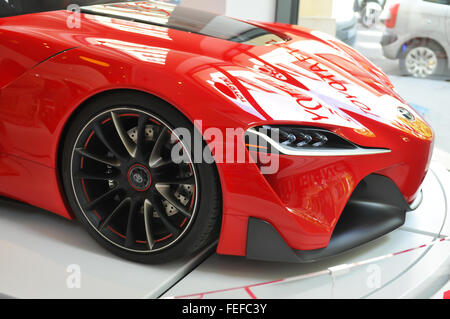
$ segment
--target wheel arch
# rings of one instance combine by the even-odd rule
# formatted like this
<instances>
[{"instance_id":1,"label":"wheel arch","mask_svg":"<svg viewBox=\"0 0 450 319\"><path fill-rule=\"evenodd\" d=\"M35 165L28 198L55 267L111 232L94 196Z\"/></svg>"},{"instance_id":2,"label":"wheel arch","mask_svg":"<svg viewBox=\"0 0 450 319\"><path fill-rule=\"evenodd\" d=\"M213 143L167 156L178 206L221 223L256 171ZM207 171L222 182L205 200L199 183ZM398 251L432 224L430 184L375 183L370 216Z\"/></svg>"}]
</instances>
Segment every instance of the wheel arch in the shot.
<instances>
[{"instance_id":1,"label":"wheel arch","mask_svg":"<svg viewBox=\"0 0 450 319\"><path fill-rule=\"evenodd\" d=\"M63 125L57 144L57 148L55 156L56 160L55 166L56 170L56 175L61 195L65 204L67 211L74 220L76 218L71 210L67 200L62 179L62 163L64 144L67 135L72 123L77 116L83 109L87 105L96 99L100 98L107 95L122 93L127 92L131 94L144 96L156 99L166 104L192 123L192 120L176 106L162 98L154 94L142 90L126 88L120 88L116 89L111 89L98 92L87 98L77 105L72 112ZM223 211L222 201L223 193L222 195L221 175L215 162L213 162L216 175L216 177L219 182L218 184L220 197L220 203ZM209 148L208 144L204 141L206 146Z\"/></svg>"},{"instance_id":2,"label":"wheel arch","mask_svg":"<svg viewBox=\"0 0 450 319\"><path fill-rule=\"evenodd\" d=\"M443 45L442 45L440 41L433 37L427 36L415 36L415 37L408 38L410 39L404 41L402 45L400 46L397 54L397 58L401 58L402 53L405 51L407 46L409 45L413 45L415 41L425 41L425 43L433 43L440 47L441 48L443 52L445 52L447 61L449 63L450 59L447 58L450 56L450 51Z\"/></svg>"}]
</instances>

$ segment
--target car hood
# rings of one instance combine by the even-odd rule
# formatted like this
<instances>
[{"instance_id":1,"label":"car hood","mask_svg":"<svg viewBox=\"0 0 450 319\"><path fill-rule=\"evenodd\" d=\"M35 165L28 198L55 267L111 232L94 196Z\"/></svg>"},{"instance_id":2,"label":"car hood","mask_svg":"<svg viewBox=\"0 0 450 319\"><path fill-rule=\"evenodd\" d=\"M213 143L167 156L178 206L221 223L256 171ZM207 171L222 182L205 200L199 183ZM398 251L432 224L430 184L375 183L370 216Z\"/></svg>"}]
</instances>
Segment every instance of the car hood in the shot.
<instances>
[{"instance_id":1,"label":"car hood","mask_svg":"<svg viewBox=\"0 0 450 319\"><path fill-rule=\"evenodd\" d=\"M370 136L370 122L383 123L424 139L431 139L432 133L428 126L420 117L395 91L389 80L380 69L349 47L334 38L322 33L288 25L248 23L195 10L165 5L138 2L134 3L91 6L82 8L89 20L116 30L120 29L134 34L139 33L147 38L138 40L142 52L149 43L162 43L157 47L186 52L220 61L223 65L193 76L198 80L209 83L219 93L248 109L257 107L260 119L278 121L297 121L313 124L349 127ZM126 49L127 45L113 40L98 40L97 44L117 50ZM189 42L181 37L195 39L197 43ZM166 43L158 41L165 37Z\"/></svg>"},{"instance_id":2,"label":"car hood","mask_svg":"<svg viewBox=\"0 0 450 319\"><path fill-rule=\"evenodd\" d=\"M373 137L377 127L386 125L422 139L432 140L433 132L426 123L395 91L389 80L381 70L348 46L326 34L290 25L276 24L249 23L211 14L204 15L200 11L188 9L191 19L182 18L187 9L146 2L83 7L81 17L65 11L36 14L41 24L51 25L48 30L36 28L33 32L47 33L54 29L61 29L51 38L66 42L67 47L91 47L106 55L112 53L137 63L144 63L163 67L181 51L186 57L184 61L176 61L184 66L191 64L193 69L181 75L192 79L209 88L255 116L255 122L293 122L335 128L344 127L367 137ZM75 23L75 27L67 29L69 23Z\"/></svg>"}]
</instances>

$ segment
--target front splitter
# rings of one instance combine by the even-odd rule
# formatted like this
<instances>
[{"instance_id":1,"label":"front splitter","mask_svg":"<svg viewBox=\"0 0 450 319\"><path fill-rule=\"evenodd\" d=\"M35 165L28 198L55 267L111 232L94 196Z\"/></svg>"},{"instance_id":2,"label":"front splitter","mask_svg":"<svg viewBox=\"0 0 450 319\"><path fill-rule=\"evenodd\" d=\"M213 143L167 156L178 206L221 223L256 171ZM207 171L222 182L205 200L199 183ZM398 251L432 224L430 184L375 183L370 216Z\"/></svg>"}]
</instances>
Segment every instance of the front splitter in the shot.
<instances>
[{"instance_id":1,"label":"front splitter","mask_svg":"<svg viewBox=\"0 0 450 319\"><path fill-rule=\"evenodd\" d=\"M448 281L450 274L450 240L443 240L450 235L450 220L447 216L447 203L450 199L450 175L446 169L436 162L432 162L430 171L423 185L423 201L417 209L409 213L403 226L380 238L346 253L317 262L301 264L253 261L240 257L213 255L163 296L166 297L199 298L367 298L429 298L435 295Z\"/></svg>"}]
</instances>

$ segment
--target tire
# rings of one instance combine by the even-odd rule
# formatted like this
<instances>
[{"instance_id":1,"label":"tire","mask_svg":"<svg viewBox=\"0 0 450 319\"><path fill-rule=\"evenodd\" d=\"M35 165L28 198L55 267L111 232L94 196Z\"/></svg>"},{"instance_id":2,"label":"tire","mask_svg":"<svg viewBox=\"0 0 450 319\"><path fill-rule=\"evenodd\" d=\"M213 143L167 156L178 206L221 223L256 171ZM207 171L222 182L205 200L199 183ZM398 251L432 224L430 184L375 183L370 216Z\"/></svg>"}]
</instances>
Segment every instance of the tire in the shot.
<instances>
[{"instance_id":1,"label":"tire","mask_svg":"<svg viewBox=\"0 0 450 319\"><path fill-rule=\"evenodd\" d=\"M372 17L374 16L372 15L369 16L368 8L366 5L363 10L361 12L361 24L367 29L371 29L376 23L376 18Z\"/></svg>"},{"instance_id":2,"label":"tire","mask_svg":"<svg viewBox=\"0 0 450 319\"><path fill-rule=\"evenodd\" d=\"M444 73L447 63L447 57L445 52L436 42L424 40L419 40L414 43L407 44L406 50L403 51L400 56L399 64L402 74L408 75L420 78L424 78ZM417 62L414 65L413 61Z\"/></svg>"},{"instance_id":3,"label":"tire","mask_svg":"<svg viewBox=\"0 0 450 319\"><path fill-rule=\"evenodd\" d=\"M378 1L374 0L372 1L367 1L364 6L360 13L361 15L361 23L365 28L369 29L373 27L378 23L380 14L381 14L382 9L381 5Z\"/></svg>"},{"instance_id":4,"label":"tire","mask_svg":"<svg viewBox=\"0 0 450 319\"><path fill-rule=\"evenodd\" d=\"M174 134L173 128L186 128L193 135L194 127L188 120L170 105L152 96L130 91L120 91L95 98L82 107L72 120L66 134L61 159L61 174L67 199L76 217L99 244L117 256L140 263L162 263L195 253L218 238L221 213L221 193L215 165L204 163L193 164L193 152L185 138ZM170 149L176 145L182 146L185 162L177 164L171 160Z\"/></svg>"}]
</instances>

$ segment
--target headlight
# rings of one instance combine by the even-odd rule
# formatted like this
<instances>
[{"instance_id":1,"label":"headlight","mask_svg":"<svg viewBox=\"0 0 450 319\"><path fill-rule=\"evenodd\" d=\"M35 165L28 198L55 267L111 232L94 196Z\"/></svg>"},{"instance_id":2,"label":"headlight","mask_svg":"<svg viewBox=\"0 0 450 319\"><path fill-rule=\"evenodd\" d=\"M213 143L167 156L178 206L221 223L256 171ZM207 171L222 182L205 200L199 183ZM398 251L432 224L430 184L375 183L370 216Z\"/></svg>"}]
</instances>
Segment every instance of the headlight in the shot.
<instances>
[{"instance_id":1,"label":"headlight","mask_svg":"<svg viewBox=\"0 0 450 319\"><path fill-rule=\"evenodd\" d=\"M390 149L380 148L367 148L361 147L345 139L330 131L318 128L291 126L262 126L248 129L245 136L247 149L272 153L279 153L287 155L308 156L350 156L389 153Z\"/></svg>"}]
</instances>

